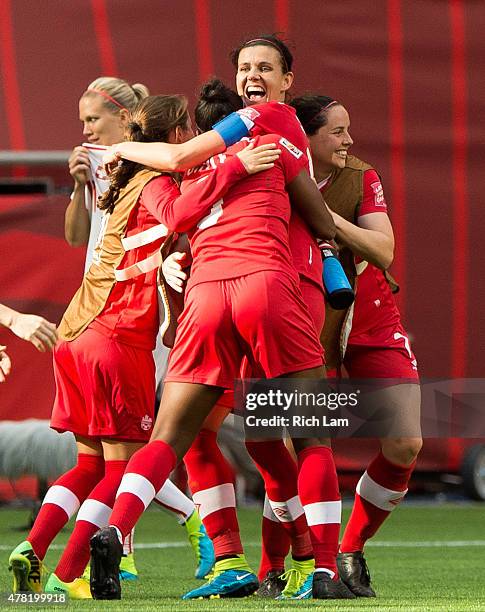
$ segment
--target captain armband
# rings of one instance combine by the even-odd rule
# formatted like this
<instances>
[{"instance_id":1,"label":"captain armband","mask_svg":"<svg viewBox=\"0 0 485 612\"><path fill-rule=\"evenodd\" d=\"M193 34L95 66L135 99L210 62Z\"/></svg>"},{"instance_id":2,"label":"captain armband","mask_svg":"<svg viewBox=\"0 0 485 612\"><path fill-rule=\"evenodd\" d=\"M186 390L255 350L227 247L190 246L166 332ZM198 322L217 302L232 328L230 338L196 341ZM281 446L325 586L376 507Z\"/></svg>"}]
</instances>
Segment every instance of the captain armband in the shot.
<instances>
[{"instance_id":1,"label":"captain armband","mask_svg":"<svg viewBox=\"0 0 485 612\"><path fill-rule=\"evenodd\" d=\"M226 147L236 143L242 138L249 135L250 131L254 124L251 120L238 114L239 113L234 112L224 118L213 126L213 128L224 140Z\"/></svg>"}]
</instances>

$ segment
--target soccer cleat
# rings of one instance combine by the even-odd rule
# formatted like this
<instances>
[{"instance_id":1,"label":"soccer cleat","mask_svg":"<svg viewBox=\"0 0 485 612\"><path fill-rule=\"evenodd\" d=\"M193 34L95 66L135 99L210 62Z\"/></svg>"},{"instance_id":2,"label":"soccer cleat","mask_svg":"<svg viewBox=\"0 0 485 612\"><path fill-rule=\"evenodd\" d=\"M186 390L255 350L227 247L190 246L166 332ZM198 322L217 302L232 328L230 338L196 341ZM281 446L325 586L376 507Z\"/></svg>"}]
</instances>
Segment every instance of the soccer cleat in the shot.
<instances>
[{"instance_id":1,"label":"soccer cleat","mask_svg":"<svg viewBox=\"0 0 485 612\"><path fill-rule=\"evenodd\" d=\"M195 571L195 578L200 579L204 579L211 571L215 562L215 558L213 545L202 523L197 510L194 510L188 519L184 523L188 535L189 541L195 553L198 565Z\"/></svg>"},{"instance_id":2,"label":"soccer cleat","mask_svg":"<svg viewBox=\"0 0 485 612\"><path fill-rule=\"evenodd\" d=\"M121 599L121 589L119 576L120 564L123 552L123 547L118 538L117 531L114 527L106 527L101 529L91 538L90 543L91 556L90 581L91 593L94 599Z\"/></svg>"},{"instance_id":3,"label":"soccer cleat","mask_svg":"<svg viewBox=\"0 0 485 612\"><path fill-rule=\"evenodd\" d=\"M234 558L226 559L216 562L212 578L205 584L188 592L181 597L185 600L192 599L238 598L252 595L258 588L259 582L256 576L248 565L243 555Z\"/></svg>"},{"instance_id":4,"label":"soccer cleat","mask_svg":"<svg viewBox=\"0 0 485 612\"><path fill-rule=\"evenodd\" d=\"M299 561L292 558L292 568L285 572L281 577L282 580L286 581L286 586L277 598L281 600L286 599L292 599L300 592L308 577L313 575L314 567L314 559Z\"/></svg>"},{"instance_id":5,"label":"soccer cleat","mask_svg":"<svg viewBox=\"0 0 485 612\"><path fill-rule=\"evenodd\" d=\"M284 574L284 570L269 570L261 582L259 587L255 594L259 597L265 597L275 599L280 595L286 586L286 582L282 577Z\"/></svg>"},{"instance_id":6,"label":"soccer cleat","mask_svg":"<svg viewBox=\"0 0 485 612\"><path fill-rule=\"evenodd\" d=\"M42 589L41 580L43 565L33 550L29 541L23 541L10 553L8 569L13 572L13 592L28 592L41 593Z\"/></svg>"},{"instance_id":7,"label":"soccer cleat","mask_svg":"<svg viewBox=\"0 0 485 612\"><path fill-rule=\"evenodd\" d=\"M334 580L330 575L322 571L314 572L311 594L312 599L353 599L357 597L351 592L340 578Z\"/></svg>"},{"instance_id":8,"label":"soccer cleat","mask_svg":"<svg viewBox=\"0 0 485 612\"><path fill-rule=\"evenodd\" d=\"M73 600L92 599L88 582L83 578L78 578L69 583L63 582L52 572L45 586L44 591L45 593L60 594L64 594Z\"/></svg>"},{"instance_id":9,"label":"soccer cleat","mask_svg":"<svg viewBox=\"0 0 485 612\"><path fill-rule=\"evenodd\" d=\"M138 573L137 569L135 565L134 554L130 552L130 554L122 556L119 569L119 574L120 580L133 581L138 579Z\"/></svg>"},{"instance_id":10,"label":"soccer cleat","mask_svg":"<svg viewBox=\"0 0 485 612\"><path fill-rule=\"evenodd\" d=\"M351 591L358 597L375 597L376 593L370 585L371 579L367 564L362 551L346 553L339 553L337 556L337 562L339 574L342 580Z\"/></svg>"}]
</instances>

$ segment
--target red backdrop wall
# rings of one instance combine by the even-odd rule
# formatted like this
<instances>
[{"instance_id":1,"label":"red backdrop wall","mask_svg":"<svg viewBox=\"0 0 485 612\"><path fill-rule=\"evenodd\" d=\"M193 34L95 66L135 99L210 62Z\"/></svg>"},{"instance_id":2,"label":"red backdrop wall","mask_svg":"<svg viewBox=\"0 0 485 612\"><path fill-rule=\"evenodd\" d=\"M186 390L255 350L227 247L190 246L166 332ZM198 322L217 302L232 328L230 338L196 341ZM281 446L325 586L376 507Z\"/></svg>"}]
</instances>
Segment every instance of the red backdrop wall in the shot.
<instances>
[{"instance_id":1,"label":"red backdrop wall","mask_svg":"<svg viewBox=\"0 0 485 612\"><path fill-rule=\"evenodd\" d=\"M211 73L232 82L233 72L227 52L247 35L285 30L295 52L295 95L309 89L339 98L351 112L354 153L375 165L382 176L397 238L396 260L392 269L404 287L398 299L424 376L483 376L485 371L484 325L485 264L482 247L485 224L480 204L485 190L483 151L485 124L478 120L485 103L485 13L482 0L390 0L330 2L319 0L266 0L246 2L231 0L87 0L36 2L28 0L3 0L0 4L0 149L69 149L82 140L76 102L88 83L100 74L112 74L147 84L153 93L187 93L194 101L198 85ZM40 202L4 202L0 219L0 301L27 311L35 311L58 321L64 305L77 286L82 270L82 253L68 248L62 241L63 198ZM49 357L8 337L15 368L8 383L0 388L0 418L48 417L53 392Z\"/></svg>"}]
</instances>

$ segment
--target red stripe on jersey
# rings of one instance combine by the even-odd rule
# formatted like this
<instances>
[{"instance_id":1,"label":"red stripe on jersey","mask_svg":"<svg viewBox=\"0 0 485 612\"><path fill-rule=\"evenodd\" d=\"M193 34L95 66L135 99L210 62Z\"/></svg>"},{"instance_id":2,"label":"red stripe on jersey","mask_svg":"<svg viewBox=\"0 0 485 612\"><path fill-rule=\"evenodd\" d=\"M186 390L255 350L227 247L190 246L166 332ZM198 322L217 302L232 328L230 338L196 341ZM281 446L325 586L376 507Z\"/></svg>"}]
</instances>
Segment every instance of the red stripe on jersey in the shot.
<instances>
[{"instance_id":1,"label":"red stripe on jersey","mask_svg":"<svg viewBox=\"0 0 485 612\"><path fill-rule=\"evenodd\" d=\"M101 72L106 75L113 76L118 73L112 39L109 25L109 21L106 7L105 0L91 0L92 11L94 26L101 64Z\"/></svg>"},{"instance_id":2,"label":"red stripe on jersey","mask_svg":"<svg viewBox=\"0 0 485 612\"><path fill-rule=\"evenodd\" d=\"M288 33L289 29L289 17L290 13L289 4L288 0L274 0L275 22L277 31L280 32Z\"/></svg>"},{"instance_id":3,"label":"red stripe on jersey","mask_svg":"<svg viewBox=\"0 0 485 612\"><path fill-rule=\"evenodd\" d=\"M398 246L393 266L394 271L401 284L399 303L404 318L405 312L405 295L406 227L405 204L405 181L404 164L405 160L404 141L404 102L403 79L403 47L402 14L401 0L388 0L388 23L389 89L390 152L391 193L392 219Z\"/></svg>"},{"instance_id":4,"label":"red stripe on jersey","mask_svg":"<svg viewBox=\"0 0 485 612\"><path fill-rule=\"evenodd\" d=\"M452 124L453 141L452 162L453 192L453 220L454 242L453 265L453 291L452 372L453 377L464 377L466 366L466 345L468 293L468 273L469 267L468 244L468 233L469 213L467 203L467 174L466 170L467 158L467 99L464 4L461 0L450 0L451 44Z\"/></svg>"},{"instance_id":5,"label":"red stripe on jersey","mask_svg":"<svg viewBox=\"0 0 485 612\"><path fill-rule=\"evenodd\" d=\"M203 83L210 75L214 73L214 66L211 42L211 28L210 19L209 0L194 0L194 5L196 32L196 37L197 53L199 65L199 80Z\"/></svg>"}]
</instances>

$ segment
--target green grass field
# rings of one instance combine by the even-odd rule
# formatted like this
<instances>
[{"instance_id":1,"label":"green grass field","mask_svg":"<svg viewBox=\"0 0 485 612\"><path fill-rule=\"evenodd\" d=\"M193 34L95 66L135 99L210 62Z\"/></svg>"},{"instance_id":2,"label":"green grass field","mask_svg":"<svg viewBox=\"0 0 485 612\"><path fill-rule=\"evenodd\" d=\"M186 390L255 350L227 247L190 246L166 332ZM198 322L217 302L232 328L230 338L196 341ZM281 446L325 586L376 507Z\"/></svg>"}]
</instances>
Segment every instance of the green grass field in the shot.
<instances>
[{"instance_id":1,"label":"green grass field","mask_svg":"<svg viewBox=\"0 0 485 612\"><path fill-rule=\"evenodd\" d=\"M195 565L193 556L185 538L185 530L172 518L156 509L150 510L142 517L136 533L136 541L138 545L137 562L140 578L137 582L123 583L123 598L121 602L79 601L68 603L68 609L123 610L143 611L148 610L233 610L308 610L318 608L337 611L358 610L452 611L485 610L485 506L477 504L453 504L421 506L403 504L383 527L365 551L378 599L360 599L351 602L313 601L280 602L255 598L184 602L178 598L182 593L201 583L191 578ZM0 547L3 563L0 575L0 590L4 599L0 604L1 610L15 607L5 601L5 594L11 587L10 576L6 568L9 551L26 536L26 532L17 529L27 521L28 511L0 510ZM260 513L256 510L241 510L239 514L248 560L257 571L259 559L259 528ZM66 528L56 539L46 559L47 566L53 570L69 532ZM20 608L65 609L64 606L24 605Z\"/></svg>"}]
</instances>

